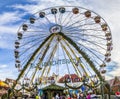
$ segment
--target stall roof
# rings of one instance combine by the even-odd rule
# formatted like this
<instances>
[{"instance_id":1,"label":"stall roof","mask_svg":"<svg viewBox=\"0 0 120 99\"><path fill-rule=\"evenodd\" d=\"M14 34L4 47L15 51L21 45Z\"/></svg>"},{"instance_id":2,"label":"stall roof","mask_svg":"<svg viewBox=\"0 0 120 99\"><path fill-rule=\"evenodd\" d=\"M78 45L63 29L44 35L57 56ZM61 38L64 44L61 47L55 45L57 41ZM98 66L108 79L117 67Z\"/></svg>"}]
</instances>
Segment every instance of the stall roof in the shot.
<instances>
[{"instance_id":1,"label":"stall roof","mask_svg":"<svg viewBox=\"0 0 120 99\"><path fill-rule=\"evenodd\" d=\"M66 88L55 84L51 84L51 85L44 87L43 90L64 90Z\"/></svg>"}]
</instances>

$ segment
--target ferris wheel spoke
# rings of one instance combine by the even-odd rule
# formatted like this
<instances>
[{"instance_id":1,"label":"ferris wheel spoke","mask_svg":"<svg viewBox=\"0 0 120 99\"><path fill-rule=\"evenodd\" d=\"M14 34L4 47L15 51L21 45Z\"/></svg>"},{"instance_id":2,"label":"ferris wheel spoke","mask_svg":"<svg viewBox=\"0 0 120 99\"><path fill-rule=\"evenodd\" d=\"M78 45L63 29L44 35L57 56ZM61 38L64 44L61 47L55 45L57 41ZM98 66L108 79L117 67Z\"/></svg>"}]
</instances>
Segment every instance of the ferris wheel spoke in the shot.
<instances>
[{"instance_id":1,"label":"ferris wheel spoke","mask_svg":"<svg viewBox=\"0 0 120 99\"><path fill-rule=\"evenodd\" d=\"M77 61L79 61L77 56L74 51L66 41L64 39L65 44L69 47L70 51L72 52L75 57ZM87 75L87 73L82 65L80 65L85 74ZM75 65L80 74L81 76L82 74L78 68L77 67L77 63L75 63Z\"/></svg>"},{"instance_id":2,"label":"ferris wheel spoke","mask_svg":"<svg viewBox=\"0 0 120 99\"><path fill-rule=\"evenodd\" d=\"M38 20L39 23L42 23L39 25L43 26L44 29L49 26L47 25L52 23L48 17L47 16L43 17L46 19L43 21Z\"/></svg>"},{"instance_id":3,"label":"ferris wheel spoke","mask_svg":"<svg viewBox=\"0 0 120 99\"><path fill-rule=\"evenodd\" d=\"M96 58L97 58L102 61L101 62L103 62L103 60L100 57L98 57L98 55L95 54L96 51L97 53L100 53L102 55L104 54L100 52L100 51L98 52L98 50L94 50L95 52L92 51L90 51L93 50L92 48L89 49L89 48L87 48L86 46L83 45L83 44L80 44L80 43L76 42L78 45L83 46L84 48L87 49L89 52L92 53L93 55L96 56ZM90 50L90 49L92 49ZM97 63L97 62L96 63Z\"/></svg>"},{"instance_id":4,"label":"ferris wheel spoke","mask_svg":"<svg viewBox=\"0 0 120 99\"><path fill-rule=\"evenodd\" d=\"M78 39L80 39L81 41L85 41L86 43L91 43L91 44L94 44L102 48L105 49L105 48L103 48L103 46L106 46L105 44L100 42L100 39L99 42L96 41L96 42L91 40L91 39L88 38L86 39L85 38L78 38ZM71 38L73 38L76 37L76 40L77 40L77 36L71 36ZM90 41L91 40L91 41Z\"/></svg>"},{"instance_id":5,"label":"ferris wheel spoke","mask_svg":"<svg viewBox=\"0 0 120 99\"><path fill-rule=\"evenodd\" d=\"M98 28L94 29L85 29L81 28L83 29L75 28L70 28L72 29L67 29L62 32L69 33L75 34L73 33L75 32L83 33L94 32L102 32L102 30L98 30Z\"/></svg>"},{"instance_id":6,"label":"ferris wheel spoke","mask_svg":"<svg viewBox=\"0 0 120 99\"><path fill-rule=\"evenodd\" d=\"M94 44L97 44L97 45L107 46L102 42L104 40L97 38L96 39L98 39L98 42L96 41L97 42L93 41L93 39L91 39L90 37L85 37L85 36L82 38L81 37L78 37L78 35L75 36L72 36L72 35L66 35L69 36L71 38L77 41L80 41L81 40L81 41L84 41L89 43L93 43L94 42ZM75 37L76 39L73 38ZM94 39L95 39L95 38ZM101 42L100 42L101 41Z\"/></svg>"},{"instance_id":7,"label":"ferris wheel spoke","mask_svg":"<svg viewBox=\"0 0 120 99\"><path fill-rule=\"evenodd\" d=\"M34 42L34 41L38 42L37 40L39 40L39 43L40 42L44 40L44 39L48 37L49 36L43 36L42 40L39 36L39 38L32 39L28 39L31 40L26 42L23 44L19 46L22 47L26 45Z\"/></svg>"},{"instance_id":8,"label":"ferris wheel spoke","mask_svg":"<svg viewBox=\"0 0 120 99\"><path fill-rule=\"evenodd\" d=\"M32 36L37 36L41 34L42 36L42 32L44 34L49 32L46 32L46 30L28 30L30 31L26 31L26 34L28 32L37 33L41 33L39 34L34 34L30 35L31 36L34 35ZM24 35L27 36L28 36L28 35Z\"/></svg>"},{"instance_id":9,"label":"ferris wheel spoke","mask_svg":"<svg viewBox=\"0 0 120 99\"><path fill-rule=\"evenodd\" d=\"M73 23L65 25L62 25L66 27L71 27L75 25L76 24L80 24L80 22L82 22L88 19L83 17L83 19L82 19L78 21L78 20Z\"/></svg>"},{"instance_id":10,"label":"ferris wheel spoke","mask_svg":"<svg viewBox=\"0 0 120 99\"><path fill-rule=\"evenodd\" d=\"M77 18L70 19L72 20L68 22L72 24L68 24L64 25L64 26L68 28L76 25L80 25L77 27L81 26L80 27L85 25L91 25L96 24L94 20L92 20L93 18L95 17L90 17L90 19L88 18L86 16L86 19L83 15L81 19L81 17L77 19ZM91 19L91 21L88 22L90 23L86 22L88 23L86 24L87 23L83 21L88 21L89 20ZM84 13L82 13L77 16L75 17L78 17L82 14ZM72 23L72 21L76 21L74 22ZM80 19L80 20L79 21L79 19ZM85 23L82 23L83 22Z\"/></svg>"},{"instance_id":11,"label":"ferris wheel spoke","mask_svg":"<svg viewBox=\"0 0 120 99\"><path fill-rule=\"evenodd\" d=\"M41 41L39 41L35 43L23 51L21 52L19 56L23 55L25 53L30 50L32 49L30 48L36 47L34 46L38 46L36 45ZM25 46L25 45L24 44L24 46Z\"/></svg>"},{"instance_id":12,"label":"ferris wheel spoke","mask_svg":"<svg viewBox=\"0 0 120 99\"><path fill-rule=\"evenodd\" d=\"M72 17L75 15L71 14L71 16L69 15L70 16L68 21L66 21L68 20L64 21L63 25L66 26L68 25L66 24L68 24L72 21ZM70 20L71 20L71 21L70 22Z\"/></svg>"},{"instance_id":13,"label":"ferris wheel spoke","mask_svg":"<svg viewBox=\"0 0 120 99\"><path fill-rule=\"evenodd\" d=\"M26 78L28 75L31 69L32 68L33 68L32 64L31 64L25 74L23 78Z\"/></svg>"},{"instance_id":14,"label":"ferris wheel spoke","mask_svg":"<svg viewBox=\"0 0 120 99\"><path fill-rule=\"evenodd\" d=\"M24 57L24 58L25 59L21 58L21 68L23 68L26 62L26 60L27 62L30 56L31 58L32 54L28 54L30 55Z\"/></svg>"},{"instance_id":15,"label":"ferris wheel spoke","mask_svg":"<svg viewBox=\"0 0 120 99\"><path fill-rule=\"evenodd\" d=\"M41 54L43 53L44 49L45 48L41 48L41 49L36 57L33 61L32 64L34 64L34 67L32 68L37 68L37 65L39 64L36 64L39 59L40 61Z\"/></svg>"},{"instance_id":16,"label":"ferris wheel spoke","mask_svg":"<svg viewBox=\"0 0 120 99\"><path fill-rule=\"evenodd\" d=\"M88 75L85 69L84 70L84 66L80 63L80 65L82 68L84 72L82 75L86 74L87 77ZM78 69L78 68L77 67L77 69ZM80 74L80 71L79 72Z\"/></svg>"},{"instance_id":17,"label":"ferris wheel spoke","mask_svg":"<svg viewBox=\"0 0 120 99\"><path fill-rule=\"evenodd\" d=\"M88 24L84 23L86 24L77 25L73 26L75 25L69 27L65 27L65 29L69 30L73 30L76 29L74 30L79 29L84 29L84 27L88 26L88 27L92 26L96 27L93 25L96 25L96 23L88 23L90 24L86 23Z\"/></svg>"},{"instance_id":18,"label":"ferris wheel spoke","mask_svg":"<svg viewBox=\"0 0 120 99\"><path fill-rule=\"evenodd\" d=\"M63 22L61 19L61 24L63 25L69 16L70 16L71 12L68 12L67 16L66 14L66 18L65 16Z\"/></svg>"},{"instance_id":19,"label":"ferris wheel spoke","mask_svg":"<svg viewBox=\"0 0 120 99\"><path fill-rule=\"evenodd\" d=\"M99 63L95 60L94 60L96 57L92 58L91 58L91 62L92 60L95 65L95 68L98 69L99 67L103 62L100 58L101 64ZM88 54L86 54L90 57L92 57ZM98 59L99 61L99 58ZM83 66L84 66L84 65L83 64Z\"/></svg>"},{"instance_id":20,"label":"ferris wheel spoke","mask_svg":"<svg viewBox=\"0 0 120 99\"><path fill-rule=\"evenodd\" d=\"M95 38L101 39L102 40L106 40L104 36L102 35L95 35L91 34L93 35L84 33L83 35L87 37L87 36L90 37L88 36Z\"/></svg>"},{"instance_id":21,"label":"ferris wheel spoke","mask_svg":"<svg viewBox=\"0 0 120 99\"><path fill-rule=\"evenodd\" d=\"M77 56L74 51L66 41L64 40L66 45L67 45L73 54L76 58L77 61L79 61ZM85 71L84 67L80 65L85 73L86 75L87 73ZM77 70L80 72L79 69ZM77 63L74 64L77 65ZM81 74L82 73L80 73L80 74Z\"/></svg>"},{"instance_id":22,"label":"ferris wheel spoke","mask_svg":"<svg viewBox=\"0 0 120 99\"><path fill-rule=\"evenodd\" d=\"M79 18L82 20L78 21L79 20L76 21L76 20L81 14L81 13L77 15L76 16L76 17L71 18L69 22L66 24L64 24L64 26L69 27L76 24L81 22L87 19L88 18L83 19L81 19L85 17ZM72 23L72 21L75 21L75 22Z\"/></svg>"},{"instance_id":23,"label":"ferris wheel spoke","mask_svg":"<svg viewBox=\"0 0 120 99\"><path fill-rule=\"evenodd\" d=\"M66 59L67 59L66 56L64 49L62 49L63 54L65 58ZM68 66L68 64L66 64L67 65L67 69L69 76L70 74L70 70ZM60 45L61 45L61 44L60 43ZM70 77L71 77L71 76L70 75Z\"/></svg>"},{"instance_id":24,"label":"ferris wheel spoke","mask_svg":"<svg viewBox=\"0 0 120 99\"><path fill-rule=\"evenodd\" d=\"M67 50L65 46L61 43L60 43L66 53L70 60L71 58L72 60L72 57L68 51ZM76 69L75 64L73 60L72 63L72 64L77 74L79 75L77 68Z\"/></svg>"},{"instance_id":25,"label":"ferris wheel spoke","mask_svg":"<svg viewBox=\"0 0 120 99\"><path fill-rule=\"evenodd\" d=\"M94 71L90 71L88 67L90 66L86 63L85 59L84 62L82 58L81 60L81 65L82 63L84 67L87 68L87 69L91 75L93 75L92 72Z\"/></svg>"},{"instance_id":26,"label":"ferris wheel spoke","mask_svg":"<svg viewBox=\"0 0 120 99\"><path fill-rule=\"evenodd\" d=\"M82 32L89 31L98 31L100 32L103 31L97 28L92 29L88 28L88 29L83 28L79 29L79 26L78 28L74 28L66 29L68 32L73 31L84 31Z\"/></svg>"},{"instance_id":27,"label":"ferris wheel spoke","mask_svg":"<svg viewBox=\"0 0 120 99\"><path fill-rule=\"evenodd\" d=\"M69 67L67 63L66 66L67 64L67 69L70 80L71 79L72 79ZM65 54L66 52L63 48L62 50L63 54L66 60L66 55ZM73 86L73 84L72 80L70 82ZM76 73L76 69L73 65L75 71ZM60 41L60 43L61 43L61 42ZM62 48L62 45L61 46Z\"/></svg>"},{"instance_id":28,"label":"ferris wheel spoke","mask_svg":"<svg viewBox=\"0 0 120 99\"><path fill-rule=\"evenodd\" d=\"M87 72L85 71L84 67L80 62L80 65L82 68L85 74L88 76ZM73 53L74 56L75 54L68 44L66 45L69 46L69 47ZM98 64L96 61L95 62ZM76 58L77 58L77 57L76 56ZM97 56L97 58L98 58L98 57ZM103 62L103 61L102 60L102 62Z\"/></svg>"},{"instance_id":29,"label":"ferris wheel spoke","mask_svg":"<svg viewBox=\"0 0 120 99\"><path fill-rule=\"evenodd\" d=\"M41 25L41 29L44 29L46 27L45 23L41 22L39 23L35 23L38 25L30 25L28 29L28 31L32 29L33 30L37 30L35 29L39 30Z\"/></svg>"},{"instance_id":30,"label":"ferris wheel spoke","mask_svg":"<svg viewBox=\"0 0 120 99\"><path fill-rule=\"evenodd\" d=\"M55 51L53 52L55 56L55 52L57 52L57 48L59 52L59 42L57 42L53 49ZM50 64L50 65L47 72L47 78L49 74L52 66L52 64ZM51 59L47 62L51 62L49 61L53 59L53 58L52 56Z\"/></svg>"},{"instance_id":31,"label":"ferris wheel spoke","mask_svg":"<svg viewBox=\"0 0 120 99\"><path fill-rule=\"evenodd\" d=\"M78 36L82 35L80 36L87 37L91 37L96 38L101 40L105 40L106 42L106 38L102 35L95 35L87 33L84 33L84 34L78 31L75 31L74 34L74 36L75 34L78 39ZM71 35L73 33L65 33L67 36L67 34ZM79 35L79 34L80 34L81 35Z\"/></svg>"},{"instance_id":32,"label":"ferris wheel spoke","mask_svg":"<svg viewBox=\"0 0 120 99\"><path fill-rule=\"evenodd\" d=\"M51 60L55 53L57 48L57 42L54 47L52 52L51 53L49 58L47 62L49 62ZM44 68L40 77L43 77L43 75L47 66L48 65L44 66Z\"/></svg>"},{"instance_id":33,"label":"ferris wheel spoke","mask_svg":"<svg viewBox=\"0 0 120 99\"><path fill-rule=\"evenodd\" d=\"M59 13L58 24L61 25L63 25L61 23L63 15L62 13Z\"/></svg>"},{"instance_id":34,"label":"ferris wheel spoke","mask_svg":"<svg viewBox=\"0 0 120 99\"><path fill-rule=\"evenodd\" d=\"M58 23L57 20L56 14L54 14L55 21L56 25Z\"/></svg>"},{"instance_id":35,"label":"ferris wheel spoke","mask_svg":"<svg viewBox=\"0 0 120 99\"><path fill-rule=\"evenodd\" d=\"M44 52L42 56L43 57L39 59L41 60L37 63L37 66L34 73L33 72L32 80L33 82L33 80L38 69L38 68L42 62L42 61L44 58L46 54L49 49L49 46L53 38L48 42L45 52L44 50ZM32 83L32 82L31 81L31 83Z\"/></svg>"},{"instance_id":36,"label":"ferris wheel spoke","mask_svg":"<svg viewBox=\"0 0 120 99\"><path fill-rule=\"evenodd\" d=\"M105 64L103 58L102 58L99 56L101 53L101 55L105 55L102 53L98 50L97 50L90 48L90 49L85 46L84 45L77 42L76 43L81 46L83 46L86 50L87 48L87 51L91 53L91 54L95 56L93 59L93 61L99 66L103 63L104 64ZM96 59L97 58L101 63L99 63L95 60L94 59ZM97 54L94 54L96 53L95 52L100 54L98 56ZM94 50L94 51L89 50L91 49ZM92 58L91 57L91 59L92 59Z\"/></svg>"},{"instance_id":37,"label":"ferris wheel spoke","mask_svg":"<svg viewBox=\"0 0 120 99\"><path fill-rule=\"evenodd\" d=\"M66 31L65 34L71 36L69 35L73 36L72 35L77 37L78 39L78 36L82 36L84 38L88 38L89 39L90 38L91 40L91 37L96 38L100 40L106 41L106 38L102 35L97 35L99 32L95 35L88 33L90 32L85 33L87 32L82 33L84 32L74 31L74 33L70 33L73 31L67 33Z\"/></svg>"},{"instance_id":38,"label":"ferris wheel spoke","mask_svg":"<svg viewBox=\"0 0 120 99\"><path fill-rule=\"evenodd\" d=\"M73 45L80 54L81 52L81 54L86 60L90 65L91 69L92 67L93 69L98 75L101 80L102 80L102 78L100 74L96 68L95 67L93 63L85 53L84 51L79 49L79 47L75 44L77 43L75 43L69 38L62 33L59 34L64 37L66 40L67 38L67 41Z\"/></svg>"},{"instance_id":39,"label":"ferris wheel spoke","mask_svg":"<svg viewBox=\"0 0 120 99\"><path fill-rule=\"evenodd\" d=\"M39 37L40 39L42 37L44 38L44 37L47 37L48 36L47 34L41 34L41 35L39 34L39 35L31 35L31 36L26 36L26 37L22 38L22 40L30 40L30 39L34 39L34 38L37 39ZM42 35L42 36L41 36Z\"/></svg>"},{"instance_id":40,"label":"ferris wheel spoke","mask_svg":"<svg viewBox=\"0 0 120 99\"><path fill-rule=\"evenodd\" d=\"M27 46L27 43L29 45L30 43L33 47L36 43L43 41L46 37L45 38L41 40L42 39L38 38L31 41L33 42L29 41L31 42L27 42L24 44L19 46L22 48L29 48L24 46ZM35 41L38 40L40 41Z\"/></svg>"},{"instance_id":41,"label":"ferris wheel spoke","mask_svg":"<svg viewBox=\"0 0 120 99\"><path fill-rule=\"evenodd\" d=\"M104 47L100 46L102 44L100 42L90 41L82 38L78 38L83 41L91 44L94 45L98 46L98 47L103 49L106 50ZM72 38L73 39L74 39L74 35ZM68 35L67 35L68 37L70 36ZM71 34L70 37L71 38ZM104 44L104 46L105 46L105 45Z\"/></svg>"},{"instance_id":42,"label":"ferris wheel spoke","mask_svg":"<svg viewBox=\"0 0 120 99\"><path fill-rule=\"evenodd\" d=\"M48 17L45 17L45 18L49 25L50 24L52 23Z\"/></svg>"}]
</instances>

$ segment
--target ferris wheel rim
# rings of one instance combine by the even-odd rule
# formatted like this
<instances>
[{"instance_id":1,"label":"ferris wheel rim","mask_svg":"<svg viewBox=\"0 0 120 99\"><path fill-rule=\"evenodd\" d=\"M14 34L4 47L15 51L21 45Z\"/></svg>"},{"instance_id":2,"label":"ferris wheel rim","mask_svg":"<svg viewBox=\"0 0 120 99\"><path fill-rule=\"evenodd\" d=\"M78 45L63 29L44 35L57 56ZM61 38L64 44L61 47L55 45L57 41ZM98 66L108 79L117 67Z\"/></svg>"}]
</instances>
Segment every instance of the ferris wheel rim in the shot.
<instances>
[{"instance_id":1,"label":"ferris wheel rim","mask_svg":"<svg viewBox=\"0 0 120 99\"><path fill-rule=\"evenodd\" d=\"M69 7L76 8L85 9L87 11L92 11L90 12L94 13L99 16L98 14L91 10L89 10L85 8L77 6L54 6L56 7L52 7L41 10L37 12L32 15L33 17L33 15L38 13L49 9L55 8L58 7L56 8L63 7ZM52 33L54 34L53 30L58 26L59 30L55 31L56 33L57 31L56 35L57 33L60 34L61 32L63 36L64 32L63 34L62 31L62 25L59 25L55 24L55 25L50 27L49 29L50 33ZM23 72L27 69L27 65L29 65L32 59L33 56L34 58L34 55L32 56L31 57L28 61L26 65L25 64L26 69L24 67L24 71L22 71L18 78L17 77L17 81L20 79L22 74L23 74L25 73ZM27 25L23 23L19 29L18 28L18 32L19 32L23 25ZM107 25L109 32L111 33L110 27ZM100 16L105 23L107 24L107 22ZM69 42L70 38L72 40L71 38L68 37L69 40L66 40ZM43 41L41 44L42 44L45 42ZM49 37L51 35L53 34L51 34L48 36ZM96 73L99 74L99 72ZM99 78L102 79L102 77ZM112 40L112 35L111 38ZM26 32L25 30L24 32ZM73 40L72 42L74 42ZM74 44L76 44L75 42ZM31 17L31 16L30 15L30 17ZM77 47L78 47L78 46L77 45ZM36 55L36 54L35 53L35 55ZM103 63L104 63L104 62L103 61Z\"/></svg>"}]
</instances>

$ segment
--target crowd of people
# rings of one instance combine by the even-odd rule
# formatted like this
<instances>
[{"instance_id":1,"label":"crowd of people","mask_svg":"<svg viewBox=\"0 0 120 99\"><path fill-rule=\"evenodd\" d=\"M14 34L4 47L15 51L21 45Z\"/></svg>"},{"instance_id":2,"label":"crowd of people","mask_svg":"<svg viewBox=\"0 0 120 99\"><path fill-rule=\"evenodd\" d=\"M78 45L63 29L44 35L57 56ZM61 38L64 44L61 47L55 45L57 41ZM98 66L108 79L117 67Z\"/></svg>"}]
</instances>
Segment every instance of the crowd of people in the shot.
<instances>
[{"instance_id":1,"label":"crowd of people","mask_svg":"<svg viewBox=\"0 0 120 99\"><path fill-rule=\"evenodd\" d=\"M64 95L65 96L61 95L63 96L59 96L59 94L55 94L57 95L51 99L99 99L101 97L97 96L94 92L90 92L86 94L86 95L82 93L78 93L77 95L72 95L70 94L66 96Z\"/></svg>"}]
</instances>

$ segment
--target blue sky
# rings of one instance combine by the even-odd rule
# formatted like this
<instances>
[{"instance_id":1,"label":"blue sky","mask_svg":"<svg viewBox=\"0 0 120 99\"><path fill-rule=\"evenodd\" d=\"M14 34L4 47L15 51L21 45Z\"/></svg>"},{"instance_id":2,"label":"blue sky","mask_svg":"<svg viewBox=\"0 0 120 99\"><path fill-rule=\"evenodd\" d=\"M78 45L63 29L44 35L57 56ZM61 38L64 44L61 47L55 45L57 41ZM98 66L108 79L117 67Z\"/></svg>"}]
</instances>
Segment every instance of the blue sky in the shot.
<instances>
[{"instance_id":1,"label":"blue sky","mask_svg":"<svg viewBox=\"0 0 120 99\"><path fill-rule=\"evenodd\" d=\"M57 6L62 5L74 5L79 6L92 10L96 12L104 18L109 25L111 29L112 32L113 44L112 59L111 65L108 68L107 66L108 72L106 76L107 78L108 79L115 76L120 76L119 74L120 68L120 45L119 46L120 39L120 35L119 31L120 27L120 20L119 22L120 14L120 1L118 0L2 0L0 3L0 79L3 80L6 78L11 78L16 79L18 72L16 68L14 66L14 43L17 35L17 31L19 27L28 17L30 15L38 11L47 7Z\"/></svg>"}]
</instances>

